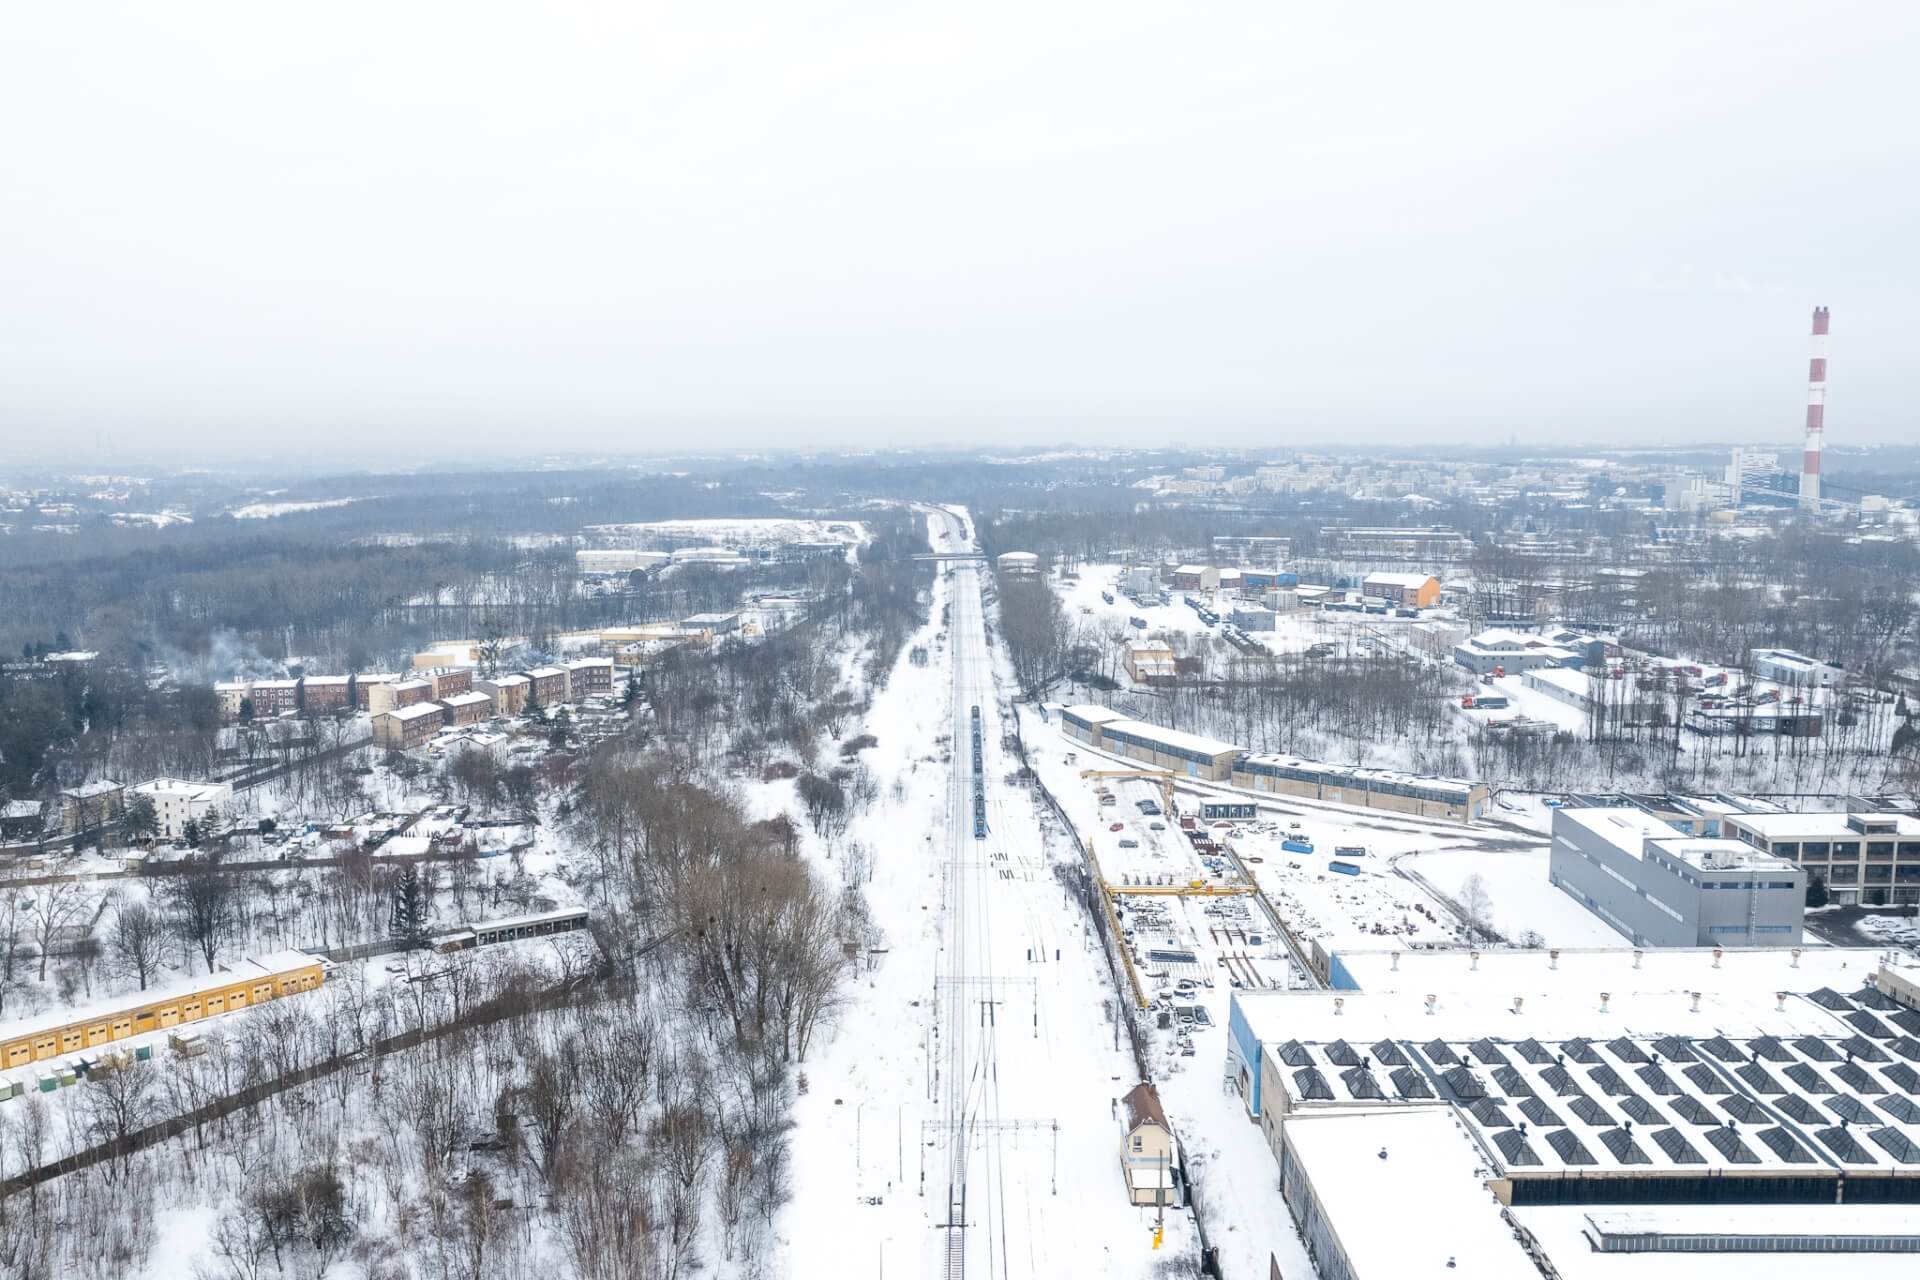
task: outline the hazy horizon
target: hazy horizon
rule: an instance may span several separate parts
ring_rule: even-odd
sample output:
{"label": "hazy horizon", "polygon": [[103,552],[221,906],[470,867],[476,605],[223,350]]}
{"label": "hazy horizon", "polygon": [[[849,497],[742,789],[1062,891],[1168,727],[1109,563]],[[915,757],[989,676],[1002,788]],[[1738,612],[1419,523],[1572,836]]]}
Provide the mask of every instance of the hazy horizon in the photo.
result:
{"label": "hazy horizon", "polygon": [[1920,436],[1920,391],[1912,381],[1920,97],[1911,66],[1920,9],[1880,4],[1629,5],[1572,12],[1512,4],[1305,10],[1233,4],[1192,12],[1134,4],[983,5],[927,18],[866,0],[798,7],[479,3],[332,7],[317,18],[220,1],[185,11],[127,4],[23,11],[0,47],[0,111],[11,127],[9,193],[0,213],[0,459],[371,453],[390,467],[428,453],[502,455],[1027,445],[1550,445],[1799,444],[1811,307],[1833,308],[1828,447],[1909,443]]}

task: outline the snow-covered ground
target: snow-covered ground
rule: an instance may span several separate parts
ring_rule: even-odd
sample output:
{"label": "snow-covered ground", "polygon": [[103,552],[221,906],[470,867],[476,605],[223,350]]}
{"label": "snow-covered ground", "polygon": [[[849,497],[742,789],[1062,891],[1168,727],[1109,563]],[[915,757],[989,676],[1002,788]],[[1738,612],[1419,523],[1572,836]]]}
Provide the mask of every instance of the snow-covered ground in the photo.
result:
{"label": "snow-covered ground", "polygon": [[230,514],[236,519],[263,519],[304,512],[341,507],[361,500],[353,497],[308,501],[260,502],[250,503],[234,509]]}
{"label": "snow-covered ground", "polygon": [[[1125,1202],[1116,1099],[1138,1081],[1112,1026],[1104,966],[1081,914],[1052,876],[1049,850],[1033,796],[1006,781],[1015,764],[1001,747],[1000,670],[985,641],[979,570],[964,567],[938,579],[935,621],[909,644],[927,646],[933,659],[922,669],[903,659],[866,721],[880,741],[867,760],[892,785],[849,835],[875,849],[868,897],[875,920],[887,933],[887,953],[861,975],[834,1034],[806,1066],[810,1087],[797,1106],[795,1198],[779,1220],[793,1277],[945,1273],[951,1206],[964,1190],[964,1271],[969,1276],[1146,1275],[1158,1259],[1193,1251],[1190,1221],[1170,1213],[1161,1252],[1151,1248],[1152,1214]],[[990,837],[973,836],[968,726],[972,705],[982,708]]]}

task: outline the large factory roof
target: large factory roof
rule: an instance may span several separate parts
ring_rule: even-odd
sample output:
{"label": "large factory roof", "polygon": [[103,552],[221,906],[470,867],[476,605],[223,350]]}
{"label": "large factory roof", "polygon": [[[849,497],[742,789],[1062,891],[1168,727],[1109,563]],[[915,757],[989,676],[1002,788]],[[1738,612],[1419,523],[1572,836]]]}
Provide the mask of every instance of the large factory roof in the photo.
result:
{"label": "large factory roof", "polygon": [[1903,969],[1920,967],[1920,960],[1910,952],[1868,948],[1651,948],[1606,947],[1555,950],[1494,949],[1476,953],[1468,950],[1358,950],[1337,952],[1334,958],[1350,985],[1369,992],[1439,993],[1445,1002],[1489,991],[1530,998],[1566,992],[1582,1002],[1608,990],[1617,1005],[1639,993],[1683,993],[1699,991],[1712,996],[1743,995],[1773,1004],[1775,992],[1808,992],[1823,987],[1843,991],[1860,989],[1886,960]]}
{"label": "large factory roof", "polygon": [[1415,1280],[1539,1280],[1539,1272],[1499,1215],[1499,1208],[1478,1173],[1479,1155],[1448,1109],[1430,1108],[1297,1118],[1287,1124],[1287,1138],[1311,1182],[1322,1222],[1337,1241],[1355,1277]]}

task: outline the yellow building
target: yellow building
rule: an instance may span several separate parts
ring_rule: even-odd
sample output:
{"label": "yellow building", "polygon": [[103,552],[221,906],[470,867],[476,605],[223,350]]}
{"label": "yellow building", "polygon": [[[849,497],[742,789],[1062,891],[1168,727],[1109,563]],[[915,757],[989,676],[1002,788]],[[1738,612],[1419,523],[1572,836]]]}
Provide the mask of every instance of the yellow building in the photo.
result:
{"label": "yellow building", "polygon": [[0,1066],[11,1068],[101,1046],[132,1036],[176,1026],[259,1004],[280,996],[316,989],[324,983],[328,962],[300,951],[286,951],[243,961],[222,972],[165,985],[90,1007],[51,1010],[34,1018],[0,1027]]}

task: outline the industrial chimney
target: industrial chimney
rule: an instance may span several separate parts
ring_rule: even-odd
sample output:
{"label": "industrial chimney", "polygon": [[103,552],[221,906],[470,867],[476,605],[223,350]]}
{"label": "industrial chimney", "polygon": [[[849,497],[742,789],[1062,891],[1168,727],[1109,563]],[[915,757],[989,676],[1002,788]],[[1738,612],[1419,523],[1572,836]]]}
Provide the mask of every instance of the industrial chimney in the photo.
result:
{"label": "industrial chimney", "polygon": [[1817,509],[1821,498],[1821,456],[1823,444],[1824,410],[1829,322],[1829,308],[1820,305],[1813,311],[1808,395],[1802,472],[1799,491],[1802,507]]}

